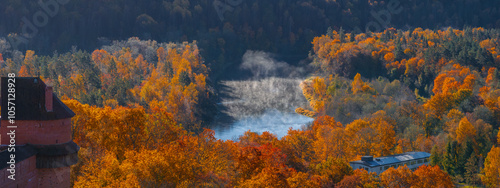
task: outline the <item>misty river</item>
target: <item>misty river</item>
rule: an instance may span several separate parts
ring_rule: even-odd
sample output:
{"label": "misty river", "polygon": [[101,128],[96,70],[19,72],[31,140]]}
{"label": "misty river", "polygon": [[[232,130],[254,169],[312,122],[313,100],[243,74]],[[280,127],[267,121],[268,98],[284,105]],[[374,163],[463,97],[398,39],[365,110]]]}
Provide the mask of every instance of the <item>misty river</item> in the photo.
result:
{"label": "misty river", "polygon": [[[242,81],[222,81],[219,85],[219,95],[222,101],[216,105],[219,112],[212,126],[216,138],[226,140],[228,139],[235,140],[249,130],[253,132],[261,133],[267,131],[275,135],[279,138],[285,135],[290,128],[295,129],[300,129],[307,124],[313,121],[314,119],[294,113],[296,108],[308,106],[308,102],[303,95],[299,85],[305,79],[300,76],[303,71],[287,64],[283,62],[278,62],[269,56],[269,54],[264,52],[256,52],[248,51],[243,58],[242,69],[247,69],[253,73],[254,78]],[[282,75],[287,73],[287,78]]]}

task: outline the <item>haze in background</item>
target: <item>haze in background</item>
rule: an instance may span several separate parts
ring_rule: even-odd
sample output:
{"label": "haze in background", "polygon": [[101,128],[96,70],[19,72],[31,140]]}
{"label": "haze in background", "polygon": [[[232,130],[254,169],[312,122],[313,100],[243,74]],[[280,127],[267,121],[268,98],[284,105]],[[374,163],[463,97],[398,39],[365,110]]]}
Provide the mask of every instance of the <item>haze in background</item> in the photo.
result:
{"label": "haze in background", "polygon": [[258,51],[247,51],[244,55],[242,59],[241,69],[249,71],[253,74],[253,78],[246,81],[225,81],[221,82],[220,94],[223,101],[217,104],[220,112],[214,124],[215,136],[220,139],[236,139],[248,130],[260,133],[267,131],[276,135],[280,138],[286,134],[289,128],[299,129],[314,119],[294,113],[295,108],[307,106],[307,102],[300,89],[299,85],[305,76],[305,70],[290,65],[285,62],[278,61],[269,53]]}

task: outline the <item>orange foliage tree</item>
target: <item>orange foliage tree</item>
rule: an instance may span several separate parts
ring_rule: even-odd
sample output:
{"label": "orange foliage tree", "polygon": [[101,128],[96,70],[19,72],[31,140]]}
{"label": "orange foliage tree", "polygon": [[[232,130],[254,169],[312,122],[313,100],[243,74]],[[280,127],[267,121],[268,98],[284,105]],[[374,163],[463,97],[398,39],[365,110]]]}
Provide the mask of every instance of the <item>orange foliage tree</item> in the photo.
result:
{"label": "orange foliage tree", "polygon": [[352,151],[349,145],[350,139],[346,133],[343,127],[336,123],[332,125],[334,126],[329,125],[325,125],[317,126],[318,127],[315,132],[315,140],[313,144],[314,151],[315,155],[315,161],[319,161],[318,162],[327,160],[330,156],[336,159],[342,159],[344,162],[352,158]]}
{"label": "orange foliage tree", "polygon": [[392,167],[381,173],[380,176],[381,182],[384,187],[392,187],[397,188],[410,187],[413,185],[415,185],[418,178],[415,174],[413,174],[411,170],[405,165],[401,166],[396,169]]}
{"label": "orange foliage tree", "polygon": [[345,176],[337,185],[336,183],[336,187],[343,188],[364,187],[381,187],[380,180],[375,172],[368,173],[366,170],[362,169],[356,169],[355,171],[354,169],[354,174],[352,175]]}
{"label": "orange foliage tree", "polygon": [[362,156],[367,155],[380,156],[392,154],[392,150],[396,142],[394,137],[395,135],[393,124],[386,116],[386,113],[383,111],[379,111],[373,115],[373,118],[367,121],[363,120],[356,120],[346,126],[346,131],[349,138],[351,138],[350,146],[354,151],[356,155],[360,155]]}
{"label": "orange foliage tree", "polygon": [[414,171],[414,174],[419,178],[413,186],[416,187],[430,187],[449,188],[454,187],[454,185],[449,175],[445,172],[440,169],[439,166],[435,166],[431,167],[424,164]]}
{"label": "orange foliage tree", "polygon": [[331,187],[340,182],[345,176],[354,174],[353,173],[353,171],[349,164],[341,159],[340,158],[328,157],[328,159],[317,164],[312,167],[315,173],[319,175],[324,186]]}
{"label": "orange foliage tree", "polygon": [[373,91],[373,90],[369,85],[362,81],[361,76],[359,73],[357,73],[352,83],[352,90],[353,94],[355,94],[359,92],[362,92]]}
{"label": "orange foliage tree", "polygon": [[434,81],[434,86],[433,90],[434,96],[428,100],[424,107],[430,110],[432,114],[440,119],[445,111],[450,110],[454,105],[458,104],[472,95],[473,90],[476,77],[470,70],[469,68],[461,66],[458,64],[454,64],[452,70],[447,71],[438,75]]}

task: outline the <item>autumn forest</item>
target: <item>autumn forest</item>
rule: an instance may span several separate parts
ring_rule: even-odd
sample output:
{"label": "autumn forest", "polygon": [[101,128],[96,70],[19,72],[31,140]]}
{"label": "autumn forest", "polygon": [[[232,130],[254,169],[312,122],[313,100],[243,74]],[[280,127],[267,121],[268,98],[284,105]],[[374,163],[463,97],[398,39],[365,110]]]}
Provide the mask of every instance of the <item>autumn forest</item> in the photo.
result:
{"label": "autumn forest", "polygon": [[[400,2],[403,11],[392,15],[391,23],[376,31],[355,30],[377,20],[369,12],[383,10],[390,3],[385,1],[328,0],[270,1],[234,1],[222,15],[211,1],[192,2],[185,0],[118,1],[74,0],[59,7],[57,14],[26,43],[15,47],[11,40],[22,35],[22,16],[31,15],[39,9],[36,2],[7,0],[0,8],[0,15],[10,18],[0,20],[0,76],[15,72],[18,77],[39,77],[54,87],[54,92],[76,114],[72,119],[72,139],[80,148],[78,154],[79,162],[71,167],[71,186],[76,187],[357,187],[498,187],[500,183],[500,6],[498,2],[469,0],[415,1]],[[254,79],[251,72],[241,68],[242,57],[248,50],[263,51],[275,54],[277,59],[300,71],[294,78],[301,80],[297,87],[305,99],[305,105],[294,107],[292,112],[313,119],[298,129],[286,128],[286,135],[279,136],[268,131],[258,132],[249,130],[235,139],[222,140],[216,137],[214,121],[220,116],[222,81]],[[383,157],[413,151],[430,152],[430,164],[412,170],[406,166],[392,167],[380,174],[360,169],[352,169],[348,162],[359,160],[364,156]],[[273,77],[287,77],[281,73]]]}

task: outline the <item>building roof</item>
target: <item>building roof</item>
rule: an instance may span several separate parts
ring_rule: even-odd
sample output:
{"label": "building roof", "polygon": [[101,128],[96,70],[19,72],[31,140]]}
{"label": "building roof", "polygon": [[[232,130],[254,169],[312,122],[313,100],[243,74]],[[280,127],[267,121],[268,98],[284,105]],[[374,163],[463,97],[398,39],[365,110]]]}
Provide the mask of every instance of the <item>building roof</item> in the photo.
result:
{"label": "building roof", "polygon": [[[38,77],[15,77],[15,101],[11,101],[15,103],[15,120],[51,120],[64,119],[73,117],[76,114],[64,104],[59,99],[56,95],[52,93],[53,101],[53,112],[47,112],[45,105],[45,94],[46,84]],[[8,116],[8,110],[7,106],[8,102],[8,77],[1,77],[1,96],[2,100],[1,105],[1,120],[7,120]]]}
{"label": "building roof", "polygon": [[430,157],[430,154],[426,152],[407,152],[405,153],[394,155],[375,158],[372,160],[365,161],[361,160],[357,161],[352,161],[349,163],[356,164],[362,164],[366,166],[372,167],[381,166],[398,163],[409,161],[411,160],[422,159]]}
{"label": "building roof", "polygon": [[[15,146],[15,153],[8,152],[8,145],[0,145],[0,161],[6,161],[0,163],[0,169],[3,169],[9,166],[6,162],[10,160],[10,154],[15,154],[15,158],[16,164],[35,155],[37,156],[37,162],[39,157],[54,156],[59,156],[76,155],[80,148],[77,144],[72,141],[65,143],[61,144],[47,145],[36,145],[32,144],[18,145]],[[77,160],[73,163],[68,165],[75,164]],[[38,166],[38,161],[37,164]]]}
{"label": "building roof", "polygon": [[61,144],[43,145],[29,144],[32,145],[38,151],[38,155],[49,156],[53,156],[66,155],[73,154],[78,152],[80,148],[75,142],[71,141],[66,143]]}
{"label": "building roof", "polygon": [[2,146],[3,151],[0,152],[0,161],[2,161],[0,164],[0,169],[3,169],[9,166],[10,165],[6,162],[11,160],[10,155],[14,153],[15,157],[14,159],[16,163],[20,162],[33,156],[37,154],[38,151],[33,147],[30,145],[24,145],[22,146],[15,146],[15,152],[12,153],[8,151],[6,147]]}

